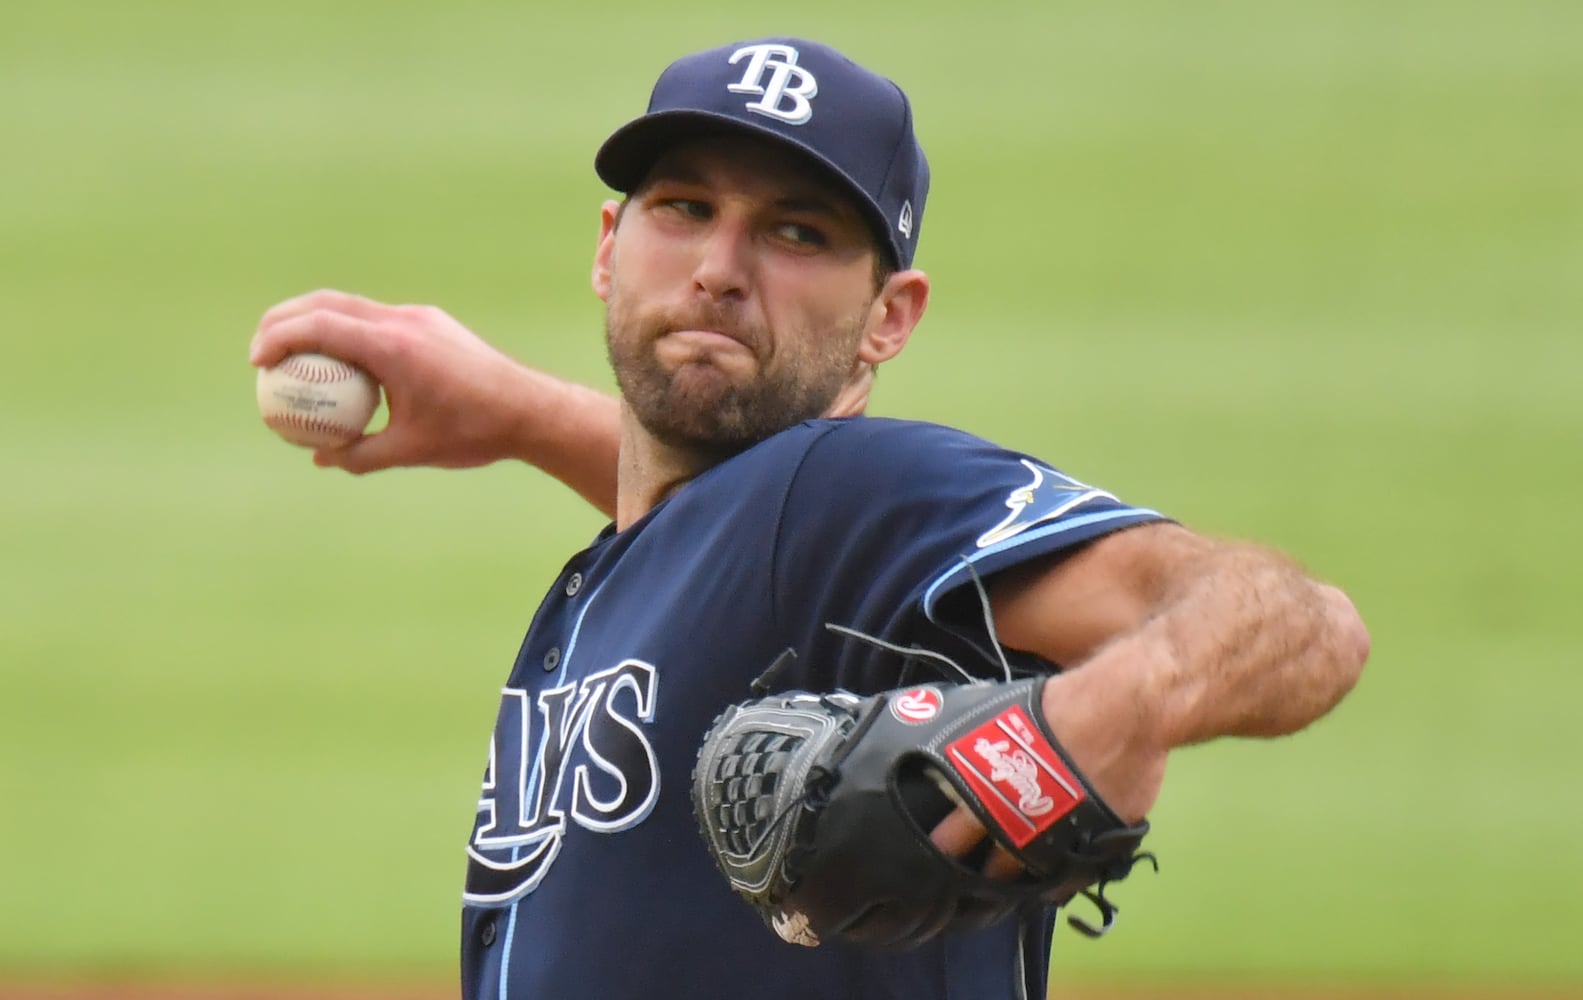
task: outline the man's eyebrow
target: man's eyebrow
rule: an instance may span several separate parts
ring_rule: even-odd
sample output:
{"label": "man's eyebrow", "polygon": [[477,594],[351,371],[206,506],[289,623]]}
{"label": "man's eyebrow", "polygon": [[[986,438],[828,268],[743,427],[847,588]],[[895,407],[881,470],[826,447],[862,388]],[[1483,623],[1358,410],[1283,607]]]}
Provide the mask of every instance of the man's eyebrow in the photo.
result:
{"label": "man's eyebrow", "polygon": [[788,212],[817,215],[834,219],[846,219],[850,213],[844,210],[834,199],[818,195],[805,195],[799,194],[776,199],[775,205],[780,210]]}
{"label": "man's eyebrow", "polygon": [[703,175],[695,169],[684,164],[674,163],[661,163],[652,168],[644,183],[645,187],[656,182],[668,182],[695,185],[701,185],[705,183]]}
{"label": "man's eyebrow", "polygon": [[[795,191],[772,202],[778,211],[812,215],[836,221],[860,218],[846,202],[835,195],[810,189],[806,191]],[[642,186],[644,190],[657,183],[670,183],[691,186],[704,187],[708,185],[706,174],[686,162],[664,162],[651,169]]]}

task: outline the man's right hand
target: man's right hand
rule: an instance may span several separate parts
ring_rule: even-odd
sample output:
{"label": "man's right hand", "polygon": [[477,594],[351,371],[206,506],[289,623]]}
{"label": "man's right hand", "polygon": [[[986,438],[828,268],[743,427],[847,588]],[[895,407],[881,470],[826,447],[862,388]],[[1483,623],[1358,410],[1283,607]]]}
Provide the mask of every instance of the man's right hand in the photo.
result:
{"label": "man's right hand", "polygon": [[442,310],[432,306],[389,305],[336,290],[319,290],[278,304],[264,314],[250,346],[250,363],[266,368],[292,353],[319,352],[364,368],[384,389],[389,410],[388,426],[342,447],[316,450],[314,463],[359,474],[400,466],[472,467],[512,458],[527,461],[556,476],[606,513],[614,511],[616,459],[619,442],[619,408],[614,398],[521,365],[484,341]]}

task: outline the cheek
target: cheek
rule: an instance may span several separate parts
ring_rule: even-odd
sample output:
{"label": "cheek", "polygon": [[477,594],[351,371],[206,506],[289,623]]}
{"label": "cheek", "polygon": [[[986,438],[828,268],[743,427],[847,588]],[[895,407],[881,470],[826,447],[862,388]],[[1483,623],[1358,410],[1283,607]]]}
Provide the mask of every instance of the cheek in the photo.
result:
{"label": "cheek", "polygon": [[855,353],[861,332],[866,322],[869,304],[868,300],[855,297],[813,293],[806,301],[812,303],[800,313],[796,324],[798,355],[809,358],[847,360]]}
{"label": "cheek", "polygon": [[859,314],[865,314],[873,299],[868,282],[854,283],[847,274],[826,269],[811,269],[805,273],[783,274],[765,283],[766,290],[773,289],[775,293],[764,295],[766,311],[772,316],[807,331],[848,329]]}
{"label": "cheek", "polygon": [[610,284],[612,292],[625,294],[627,298],[641,300],[654,291],[673,288],[690,277],[685,255],[674,246],[657,239],[641,225],[632,225],[630,230],[622,233],[609,258]]}

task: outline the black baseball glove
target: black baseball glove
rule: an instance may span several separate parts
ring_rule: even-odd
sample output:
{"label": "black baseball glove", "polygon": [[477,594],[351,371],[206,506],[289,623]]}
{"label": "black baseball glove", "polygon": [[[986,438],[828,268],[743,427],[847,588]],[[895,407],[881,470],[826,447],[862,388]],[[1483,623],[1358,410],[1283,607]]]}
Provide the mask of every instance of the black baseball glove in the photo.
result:
{"label": "black baseball glove", "polygon": [[[1101,928],[1070,917],[1074,926],[1093,937],[1109,929],[1116,911],[1104,896],[1105,884],[1125,877],[1137,860],[1154,858],[1137,850],[1149,824],[1127,825],[1095,792],[1048,729],[1039,708],[1043,677],[1015,682],[924,685],[863,698],[843,692],[823,695],[790,692],[731,706],[715,720],[699,752],[692,778],[693,809],[709,849],[734,890],[751,902],[775,931],[791,942],[816,946],[821,936],[881,947],[910,948],[944,930],[983,927],[1019,911],[1059,905],[1081,892],[1101,909]],[[928,830],[956,804],[964,804],[1026,869],[1016,881],[995,880],[978,872],[979,858],[952,859],[932,845]]]}

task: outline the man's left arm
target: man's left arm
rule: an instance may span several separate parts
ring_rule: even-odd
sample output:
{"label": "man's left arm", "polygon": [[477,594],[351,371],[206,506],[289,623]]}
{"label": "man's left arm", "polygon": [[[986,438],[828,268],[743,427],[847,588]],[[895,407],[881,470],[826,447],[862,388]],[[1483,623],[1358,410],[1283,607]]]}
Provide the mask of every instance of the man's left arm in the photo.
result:
{"label": "man's left arm", "polygon": [[[997,635],[1002,644],[1066,666],[1061,673],[1002,684],[923,685],[867,699],[791,692],[728,708],[707,734],[694,775],[693,800],[706,840],[723,872],[785,939],[808,945],[827,933],[859,944],[915,944],[946,928],[999,919],[1035,897],[1056,903],[1097,882],[1093,898],[1110,926],[1115,909],[1104,900],[1104,884],[1127,876],[1147,826],[1138,825],[1158,799],[1170,750],[1220,736],[1274,736],[1299,730],[1332,709],[1356,682],[1368,652],[1368,636],[1350,600],[1267,549],[1207,539],[1157,520],[988,574]],[[1003,896],[917,845],[917,823],[928,824],[935,847],[1009,884]],[[775,837],[753,830],[742,817],[801,816]],[[937,770],[943,799],[910,767],[920,759]],[[787,753],[762,754],[764,736],[791,741]],[[1096,795],[1084,794],[1063,771],[1075,765]],[[987,822],[996,824],[996,842],[981,855]],[[1049,733],[1034,732],[1029,715],[1038,712]],[[781,774],[807,775],[806,783],[768,778]],[[744,767],[767,780],[744,785]],[[793,865],[789,844],[802,853]]]}
{"label": "man's left arm", "polygon": [[1207,539],[1172,523],[1158,523],[1128,529],[1103,538],[1052,565],[1043,561],[1002,574],[991,582],[991,597],[1000,638],[1005,644],[1071,667],[1045,684],[1042,705],[1051,728],[1108,802],[1126,819],[1142,818],[1157,798],[1169,750],[1223,736],[1273,737],[1298,731],[1330,711],[1356,683],[1369,651],[1369,636],[1355,608],[1341,591],[1312,579],[1283,556],[1258,546]]}

